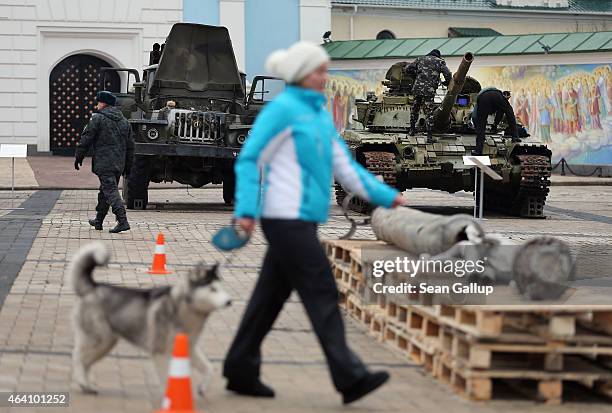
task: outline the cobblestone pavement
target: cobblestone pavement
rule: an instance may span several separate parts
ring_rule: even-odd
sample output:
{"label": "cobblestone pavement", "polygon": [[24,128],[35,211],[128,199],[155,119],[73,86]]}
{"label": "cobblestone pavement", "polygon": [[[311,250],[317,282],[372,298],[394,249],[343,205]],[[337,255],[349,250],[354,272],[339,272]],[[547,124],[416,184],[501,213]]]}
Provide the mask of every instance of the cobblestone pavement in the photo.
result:
{"label": "cobblestone pavement", "polygon": [[[71,407],[62,409],[0,408],[0,412],[151,412],[159,406],[163,390],[150,360],[142,352],[122,341],[107,358],[94,365],[92,380],[101,393],[97,396],[82,395],[71,383],[70,354],[73,340],[69,316],[75,297],[64,275],[68,260],[78,248],[93,240],[101,240],[113,251],[112,264],[95,272],[98,280],[136,287],[170,284],[199,259],[211,263],[227,259],[209,244],[210,236],[230,219],[231,210],[221,204],[221,189],[178,190],[151,190],[152,210],[128,212],[133,231],[117,235],[91,230],[87,222],[94,208],[96,191],[63,190],[50,211],[39,210],[40,217],[33,212],[28,200],[46,191],[17,193],[25,210],[0,216],[0,224],[39,219],[37,232],[31,236],[30,246],[0,312],[0,391],[71,391]],[[420,368],[373,339],[351,321],[346,320],[349,342],[371,367],[388,369],[392,375],[390,383],[376,393],[351,407],[344,408],[332,387],[321,351],[297,297],[292,296],[263,347],[263,379],[277,390],[276,400],[255,400],[232,395],[224,390],[224,383],[218,371],[205,400],[198,400],[198,407],[207,412],[332,412],[337,411],[438,413],[445,410],[453,413],[524,412],[609,412],[609,406],[601,402],[587,403],[581,396],[559,407],[550,407],[523,400],[504,400],[484,404],[467,402],[422,372]],[[547,220],[519,220],[495,215],[484,222],[488,229],[521,239],[544,233],[561,237],[576,245],[611,245],[612,187],[552,187]],[[218,369],[238,323],[254,282],[266,244],[258,231],[248,246],[235,255],[222,271],[226,287],[233,297],[233,306],[213,315],[205,331],[204,348]],[[432,191],[420,190],[406,193],[411,205],[438,212],[470,212],[471,199],[464,194],[450,195]],[[161,231],[166,235],[168,261],[178,275],[150,276],[144,271],[150,263],[156,234]],[[321,228],[321,238],[337,238],[349,227],[335,206],[329,223]],[[9,249],[15,243],[10,240],[29,238],[33,225],[29,224],[14,228],[12,234],[0,232],[0,244]],[[369,229],[360,229],[356,237],[373,237]],[[8,192],[1,191],[0,205],[5,206]],[[112,223],[108,217],[105,226],[110,227]],[[0,275],[5,267],[0,260]]]}

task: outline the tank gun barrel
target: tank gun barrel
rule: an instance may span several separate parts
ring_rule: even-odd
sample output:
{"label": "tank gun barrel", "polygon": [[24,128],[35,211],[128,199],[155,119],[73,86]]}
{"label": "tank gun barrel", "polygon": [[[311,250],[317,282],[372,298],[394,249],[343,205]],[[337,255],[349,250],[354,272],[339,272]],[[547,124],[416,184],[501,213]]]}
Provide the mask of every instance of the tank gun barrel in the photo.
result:
{"label": "tank gun barrel", "polygon": [[472,52],[465,53],[461,62],[457,70],[454,74],[448,87],[447,92],[440,106],[436,111],[434,115],[434,129],[437,131],[443,131],[447,128],[449,123],[451,110],[456,101],[458,95],[462,90],[469,68],[473,61],[474,57]]}

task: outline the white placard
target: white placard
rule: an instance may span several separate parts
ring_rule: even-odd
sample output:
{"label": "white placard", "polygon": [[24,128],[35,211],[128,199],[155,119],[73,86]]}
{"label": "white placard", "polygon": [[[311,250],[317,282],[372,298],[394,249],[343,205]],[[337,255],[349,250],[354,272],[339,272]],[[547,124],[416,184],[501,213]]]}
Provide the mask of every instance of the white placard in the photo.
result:
{"label": "white placard", "polygon": [[473,166],[477,165],[469,158],[475,158],[483,164],[486,165],[490,166],[491,162],[489,156],[479,156],[469,155],[467,156],[463,156],[463,159],[464,165],[469,166]]}
{"label": "white placard", "polygon": [[27,157],[27,144],[0,144],[0,158],[23,158]]}

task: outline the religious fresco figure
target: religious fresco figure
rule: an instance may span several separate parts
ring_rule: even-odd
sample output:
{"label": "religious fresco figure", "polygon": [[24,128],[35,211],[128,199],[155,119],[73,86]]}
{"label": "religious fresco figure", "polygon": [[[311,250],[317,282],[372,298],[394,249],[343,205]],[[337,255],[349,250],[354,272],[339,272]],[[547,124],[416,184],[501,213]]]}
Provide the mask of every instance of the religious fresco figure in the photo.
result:
{"label": "religious fresco figure", "polygon": [[[553,159],[565,158],[569,161],[574,158],[587,165],[590,159],[600,163],[607,158],[612,165],[612,64],[578,64],[573,65],[482,67],[474,68],[470,75],[479,81],[483,88],[493,87],[512,91],[512,104],[518,121],[526,127],[532,137],[527,139],[541,140],[547,143],[553,153]],[[379,96],[387,90],[381,83],[388,68],[357,70],[332,70],[328,87],[328,104],[334,115],[334,123],[339,132],[349,128],[362,128],[361,124],[353,121],[356,108],[354,101],[357,97],[363,99],[370,91]]]}
{"label": "religious fresco figure", "polygon": [[602,129],[600,118],[600,110],[601,94],[599,89],[594,82],[590,82],[589,87],[591,91],[592,96],[591,97],[592,101],[591,105],[592,127],[596,129]]}

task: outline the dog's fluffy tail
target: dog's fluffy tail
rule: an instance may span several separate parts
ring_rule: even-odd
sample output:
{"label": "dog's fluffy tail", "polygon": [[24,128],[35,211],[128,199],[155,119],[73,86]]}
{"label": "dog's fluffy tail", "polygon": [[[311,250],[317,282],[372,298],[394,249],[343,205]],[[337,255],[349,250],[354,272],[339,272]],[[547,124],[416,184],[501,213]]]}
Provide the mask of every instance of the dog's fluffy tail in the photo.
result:
{"label": "dog's fluffy tail", "polygon": [[71,261],[69,269],[70,277],[72,281],[74,290],[78,296],[83,296],[92,291],[96,284],[92,276],[92,272],[96,266],[106,265],[110,258],[110,254],[106,247],[100,242],[95,242],[86,245],[79,250],[74,256]]}

